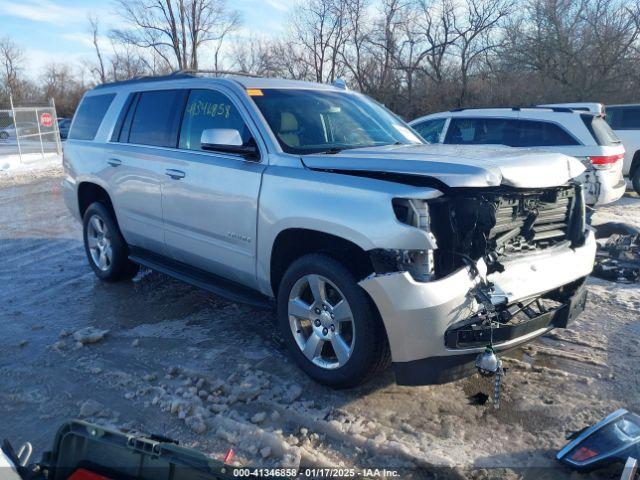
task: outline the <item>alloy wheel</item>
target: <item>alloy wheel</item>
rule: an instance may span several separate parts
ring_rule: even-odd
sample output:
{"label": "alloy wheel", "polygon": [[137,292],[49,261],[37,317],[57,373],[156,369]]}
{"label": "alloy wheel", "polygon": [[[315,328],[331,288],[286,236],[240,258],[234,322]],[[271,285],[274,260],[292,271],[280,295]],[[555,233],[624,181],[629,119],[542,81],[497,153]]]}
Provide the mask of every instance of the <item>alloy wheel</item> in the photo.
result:
{"label": "alloy wheel", "polygon": [[111,236],[108,228],[104,220],[99,215],[95,214],[90,217],[87,227],[87,241],[90,254],[93,262],[101,271],[107,271],[110,267],[113,261],[113,251],[111,243]]}
{"label": "alloy wheel", "polygon": [[351,309],[345,297],[337,286],[327,278],[316,274],[309,274],[300,278],[293,286],[289,294],[288,309],[289,325],[298,346],[305,357],[316,365],[326,369],[333,369],[341,367],[346,364],[352,354],[355,343],[355,326]]}

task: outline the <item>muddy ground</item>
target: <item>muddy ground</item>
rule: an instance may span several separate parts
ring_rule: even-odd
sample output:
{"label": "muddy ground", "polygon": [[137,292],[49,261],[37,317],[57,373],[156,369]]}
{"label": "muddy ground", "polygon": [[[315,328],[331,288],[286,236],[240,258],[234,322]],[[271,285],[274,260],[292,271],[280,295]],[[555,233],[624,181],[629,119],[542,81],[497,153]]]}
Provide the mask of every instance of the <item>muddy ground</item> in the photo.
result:
{"label": "muddy ground", "polygon": [[[221,459],[230,446],[236,451],[235,463],[256,466],[310,465],[400,468],[404,476],[477,478],[614,478],[619,470],[615,468],[578,476],[555,463],[554,452],[565,443],[565,436],[621,406],[640,412],[640,321],[640,285],[623,285],[590,279],[588,309],[570,329],[556,331],[509,355],[501,408],[495,411],[490,403],[475,406],[469,398],[481,391],[491,392],[491,385],[476,376],[442,386],[412,388],[395,386],[391,370],[362,388],[336,392],[313,383],[292,364],[276,331],[273,313],[229,302],[156,273],[146,272],[127,284],[106,284],[96,280],[85,259],[79,224],[70,216],[62,202],[59,171],[47,176],[0,180],[0,435],[18,443],[28,440],[35,445],[37,455],[52,444],[54,433],[66,418],[80,418],[142,432],[166,435]],[[640,198],[629,193],[619,203],[600,212],[595,219],[609,218],[640,222]]]}

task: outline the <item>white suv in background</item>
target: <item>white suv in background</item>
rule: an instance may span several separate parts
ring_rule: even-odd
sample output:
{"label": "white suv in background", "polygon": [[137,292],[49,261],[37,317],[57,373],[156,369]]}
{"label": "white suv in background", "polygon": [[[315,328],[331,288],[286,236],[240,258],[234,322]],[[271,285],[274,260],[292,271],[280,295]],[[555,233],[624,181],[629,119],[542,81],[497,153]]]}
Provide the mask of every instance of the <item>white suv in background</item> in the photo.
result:
{"label": "white suv in background", "polygon": [[585,186],[586,203],[592,206],[612,203],[624,195],[626,187],[622,172],[625,148],[602,116],[561,107],[534,107],[516,108],[460,109],[433,114],[415,119],[410,124],[427,142],[461,145],[502,145],[525,148],[538,147],[574,156],[581,160],[587,169],[580,179]]}
{"label": "white suv in background", "polygon": [[606,110],[606,120],[610,126],[623,143],[626,151],[624,161],[623,170],[623,174],[629,176],[634,190],[640,194],[640,104],[629,104],[627,105],[607,105]]}

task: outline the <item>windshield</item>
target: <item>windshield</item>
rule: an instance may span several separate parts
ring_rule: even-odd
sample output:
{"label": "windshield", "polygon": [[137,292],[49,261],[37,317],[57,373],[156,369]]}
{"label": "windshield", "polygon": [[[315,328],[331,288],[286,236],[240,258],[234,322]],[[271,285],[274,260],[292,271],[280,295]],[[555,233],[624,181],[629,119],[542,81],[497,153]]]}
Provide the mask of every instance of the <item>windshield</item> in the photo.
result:
{"label": "windshield", "polygon": [[401,120],[381,106],[364,96],[353,92],[344,92],[292,89],[264,89],[250,92],[252,98],[260,110],[284,151],[288,153],[307,154],[323,152],[334,153],[346,149],[394,144],[422,143],[418,136]]}

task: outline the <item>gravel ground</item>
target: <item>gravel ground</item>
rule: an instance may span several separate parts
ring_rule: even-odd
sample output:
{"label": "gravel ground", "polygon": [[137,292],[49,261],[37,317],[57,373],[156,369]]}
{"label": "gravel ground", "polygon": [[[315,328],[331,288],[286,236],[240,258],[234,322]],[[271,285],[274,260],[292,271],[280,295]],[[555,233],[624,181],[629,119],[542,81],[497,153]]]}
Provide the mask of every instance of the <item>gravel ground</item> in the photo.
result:
{"label": "gravel ground", "polygon": [[[391,370],[364,387],[346,391],[333,391],[313,383],[292,364],[279,337],[272,312],[235,304],[148,270],[141,273],[132,282],[108,285],[97,280],[86,263],[79,224],[68,214],[61,197],[59,169],[16,179],[0,179],[0,298],[3,333],[0,337],[0,434],[16,443],[31,440],[38,454],[51,445],[55,431],[65,419],[74,417],[127,429],[169,436],[219,459],[233,446],[238,465],[279,466],[309,465],[400,468],[404,476],[438,478],[579,478],[555,463],[554,452],[565,443],[565,435],[583,427],[621,406],[640,412],[640,376],[636,375],[640,348],[640,286],[616,284],[590,279],[588,309],[570,329],[555,331],[508,355],[501,408],[472,404],[471,397],[480,392],[490,393],[493,385],[475,376],[442,386],[412,388],[395,386]],[[640,198],[629,193],[621,202],[598,213],[595,220],[640,221]],[[609,468],[580,478],[615,478],[619,469]]]}

